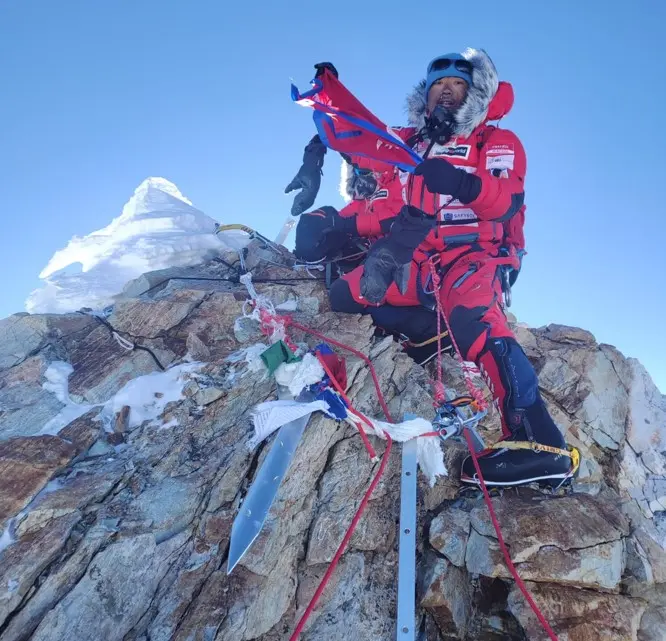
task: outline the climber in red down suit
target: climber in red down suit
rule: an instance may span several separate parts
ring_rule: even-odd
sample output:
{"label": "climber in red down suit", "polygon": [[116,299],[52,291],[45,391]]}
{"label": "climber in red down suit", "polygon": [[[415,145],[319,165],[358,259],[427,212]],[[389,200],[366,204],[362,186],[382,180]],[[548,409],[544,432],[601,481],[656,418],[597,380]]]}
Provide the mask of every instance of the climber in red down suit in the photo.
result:
{"label": "climber in red down suit", "polygon": [[[501,270],[509,268],[512,282],[517,277],[523,252],[524,192],[526,157],[520,140],[513,132],[487,124],[505,116],[514,104],[511,84],[498,81],[497,71],[485,51],[469,49],[462,54],[441,55],[428,65],[426,79],[420,82],[408,99],[410,127],[395,130],[424,160],[412,174],[370,164],[367,159],[349,158],[358,175],[368,178],[363,169],[369,169],[386,192],[383,206],[368,214],[368,202],[355,214],[343,217],[330,207],[317,210],[310,215],[328,217],[328,227],[350,237],[361,235],[377,237],[364,263],[332,284],[330,295],[333,310],[351,313],[370,313],[377,324],[403,333],[413,339],[436,334],[431,262],[439,274],[441,302],[464,360],[476,362],[495,399],[502,416],[503,441],[539,444],[566,451],[564,438],[548,412],[539,391],[536,373],[509,327],[502,306]],[[572,461],[562,453],[532,449],[513,449],[506,448],[487,450],[478,460],[485,480],[488,485],[513,485],[566,478]],[[462,467],[462,482],[478,483],[473,463],[468,456]]]}

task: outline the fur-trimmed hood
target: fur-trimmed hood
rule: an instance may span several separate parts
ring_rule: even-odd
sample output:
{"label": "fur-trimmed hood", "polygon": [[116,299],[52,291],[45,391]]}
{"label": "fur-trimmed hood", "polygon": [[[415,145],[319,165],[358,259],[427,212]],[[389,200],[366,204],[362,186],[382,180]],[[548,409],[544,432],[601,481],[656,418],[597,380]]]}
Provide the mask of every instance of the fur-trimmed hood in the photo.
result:
{"label": "fur-trimmed hood", "polygon": [[[493,62],[484,50],[469,48],[460,54],[472,64],[472,85],[469,87],[467,97],[455,116],[456,123],[453,134],[468,137],[480,125],[488,121],[498,120],[508,114],[513,106],[514,96],[512,87],[508,82],[499,81],[497,71]],[[422,79],[407,97],[406,105],[409,126],[421,130],[425,125],[425,112],[427,101],[426,90],[426,80]],[[372,186],[355,173],[343,159],[341,172],[340,193],[346,201],[356,198],[367,197],[366,193]]]}
{"label": "fur-trimmed hood", "polygon": [[[507,114],[513,105],[513,91],[511,85],[505,82],[499,82],[497,71],[491,59],[484,50],[468,48],[461,55],[471,63],[473,69],[472,74],[472,84],[469,88],[466,100],[455,115],[456,124],[453,134],[467,137],[480,125],[489,120],[497,120]],[[407,97],[407,113],[410,126],[420,129],[425,126],[425,113],[427,100],[426,91],[426,82],[424,78]]]}

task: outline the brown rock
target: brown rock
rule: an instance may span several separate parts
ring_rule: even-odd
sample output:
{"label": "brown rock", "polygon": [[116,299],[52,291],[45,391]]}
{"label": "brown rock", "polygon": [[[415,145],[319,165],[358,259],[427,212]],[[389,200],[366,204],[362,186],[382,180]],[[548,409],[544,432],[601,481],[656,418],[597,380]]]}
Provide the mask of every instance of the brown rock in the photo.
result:
{"label": "brown rock", "polygon": [[0,594],[0,627],[5,622],[7,618],[21,602],[26,593],[32,588],[35,581],[42,571],[61,553],[73,527],[78,523],[81,517],[78,513],[73,513],[53,521],[48,528],[41,529],[34,534],[24,537],[0,553],[0,585],[4,587]]}
{"label": "brown rock", "polygon": [[105,402],[121,389],[129,381],[139,376],[159,370],[156,363],[148,353],[142,350],[126,351],[115,341],[106,327],[100,325],[80,340],[68,346],[69,361],[74,370],[69,379],[70,396],[78,402],[99,403]]}
{"label": "brown rock", "polygon": [[0,443],[0,524],[21,511],[44,486],[64,467],[69,463],[76,453],[75,447],[61,438],[54,436],[40,436],[36,437],[11,439]]}
{"label": "brown rock", "polygon": [[214,292],[195,309],[179,327],[177,333],[171,333],[172,337],[180,344],[186,343],[189,336],[195,334],[202,343],[207,347],[211,360],[221,359],[237,349],[239,345],[234,334],[234,321],[243,315],[243,304],[248,296],[237,296],[230,292]]}
{"label": "brown rock", "polygon": [[[558,586],[528,583],[527,588],[538,606],[558,637],[570,641],[594,641],[604,639],[616,641],[636,641],[641,617],[645,609],[645,603],[641,600],[615,595]],[[547,641],[549,638],[518,588],[514,586],[509,594],[508,607],[522,625],[530,641]]]}
{"label": "brown rock", "polygon": [[28,358],[19,364],[9,369],[0,372],[0,388],[5,389],[20,385],[31,384],[41,385],[44,373],[49,368],[49,362],[42,354],[38,354]]}
{"label": "brown rock", "polygon": [[62,342],[66,345],[68,341],[75,340],[84,335],[97,325],[98,321],[91,315],[74,312],[75,313],[55,314],[46,314],[50,340],[56,339]]}
{"label": "brown rock", "polygon": [[91,473],[82,473],[58,483],[48,492],[41,494],[31,505],[27,514],[18,525],[16,532],[17,536],[21,537],[33,533],[49,524],[53,520],[82,509],[89,505],[103,500],[121,478],[123,471],[121,467],[103,474]]}
{"label": "brown rock", "polygon": [[[615,589],[619,583],[625,566],[625,550],[624,539],[629,533],[629,524],[612,503],[586,495],[575,495],[559,498],[545,497],[538,495],[528,502],[524,498],[504,497],[492,500],[513,560],[522,577],[531,580],[607,589]],[[509,577],[486,507],[480,506],[472,511],[471,518],[472,531],[467,545],[466,564],[470,572],[492,577]]]}
{"label": "brown rock", "polygon": [[59,437],[71,443],[74,447],[77,455],[88,450],[99,437],[101,429],[101,424],[97,419],[102,408],[95,408],[73,421],[58,433]]}
{"label": "brown rock", "polygon": [[555,342],[576,345],[592,345],[596,344],[596,340],[594,336],[591,332],[575,327],[556,324],[549,324],[542,333],[547,338]]}
{"label": "brown rock", "polygon": [[431,558],[427,563],[424,580],[425,590],[420,602],[421,606],[428,609],[442,634],[447,638],[465,638],[472,607],[472,591],[469,574],[443,559]]}
{"label": "brown rock", "polygon": [[460,509],[450,509],[444,511],[431,522],[429,540],[432,547],[447,557],[451,563],[458,567],[465,567],[465,552],[470,529],[470,514]]}
{"label": "brown rock", "polygon": [[[156,636],[151,628],[150,638],[162,641],[207,641],[204,631],[209,631],[209,638],[214,638],[221,624],[225,621],[230,608],[234,606],[235,598],[238,594],[242,594],[243,586],[232,576],[227,576],[226,571],[216,571],[211,574],[198,592],[197,597],[188,604],[180,621],[176,621],[174,632],[168,636]],[[237,607],[238,615],[238,624],[242,627],[246,608]],[[217,637],[223,639],[244,639],[241,634]]]}
{"label": "brown rock", "polygon": [[214,514],[207,514],[203,520],[201,525],[202,537],[208,544],[215,545],[225,544],[229,539],[231,528],[236,514],[230,510],[221,510]]}
{"label": "brown rock", "polygon": [[130,411],[132,409],[128,406],[123,406],[116,416],[114,424],[114,433],[123,433],[128,431]]}
{"label": "brown rock", "polygon": [[163,335],[169,330],[180,324],[205,297],[207,293],[200,291],[183,290],[172,293],[169,299],[159,300],[130,299],[119,301],[114,308],[114,312],[108,321],[117,331],[127,333],[134,337],[153,338]]}
{"label": "brown rock", "polygon": [[106,441],[109,445],[116,446],[121,444],[125,442],[125,434],[113,432],[114,433],[106,433]]}

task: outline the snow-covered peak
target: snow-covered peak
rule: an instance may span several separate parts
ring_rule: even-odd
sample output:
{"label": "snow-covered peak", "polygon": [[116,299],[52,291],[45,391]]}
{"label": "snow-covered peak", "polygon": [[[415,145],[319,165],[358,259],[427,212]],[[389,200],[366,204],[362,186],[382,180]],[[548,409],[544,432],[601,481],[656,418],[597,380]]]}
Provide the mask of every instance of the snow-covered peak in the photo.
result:
{"label": "snow-covered peak", "polygon": [[225,248],[215,233],[216,222],[193,206],[174,184],[164,178],[150,177],[143,181],[123,208],[122,213],[107,226],[86,236],[72,238],[66,247],[56,252],[39,276],[45,281],[44,286],[32,292],[26,302],[26,310],[32,313],[64,313],[87,307],[98,309],[111,304],[127,282],[147,272],[173,266],[187,266],[201,263]]}
{"label": "snow-covered peak", "polygon": [[[144,214],[155,204],[168,204],[172,200],[180,201],[190,206],[193,206],[192,202],[182,194],[176,185],[168,180],[160,177],[149,177],[142,182],[135,190],[134,194],[124,206],[120,219],[125,219],[138,216]],[[179,203],[171,203],[177,206]]]}

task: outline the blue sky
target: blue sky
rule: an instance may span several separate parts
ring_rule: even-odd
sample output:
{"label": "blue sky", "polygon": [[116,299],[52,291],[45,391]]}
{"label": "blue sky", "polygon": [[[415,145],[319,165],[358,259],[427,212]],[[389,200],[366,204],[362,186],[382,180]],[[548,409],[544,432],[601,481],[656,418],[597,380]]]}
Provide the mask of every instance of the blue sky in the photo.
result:
{"label": "blue sky", "polygon": [[[666,3],[597,1],[442,2],[240,2],[156,0],[3,0],[0,6],[0,182],[3,186],[0,243],[0,272],[3,276],[0,317],[19,311],[50,256],[74,235],[84,235],[108,224],[144,177],[157,174],[173,181],[200,208],[220,222],[245,222],[274,237],[288,213],[291,199],[282,192],[301,162],[302,148],[314,132],[310,112],[290,102],[290,78],[305,90],[317,61],[332,60],[345,84],[386,123],[404,124],[404,98],[433,56],[471,46],[487,49],[503,79],[512,82],[517,97],[513,111],[501,124],[516,131],[526,149],[529,164],[526,185],[528,255],[514,295],[514,312],[533,327],[557,322],[589,328],[599,341],[616,345],[625,355],[639,358],[666,392],[666,349],[663,335],[666,219],[663,193],[666,134],[661,120],[664,108],[663,74],[666,67],[662,28],[666,21]],[[338,194],[339,156],[330,151],[317,204],[342,205]]]}

